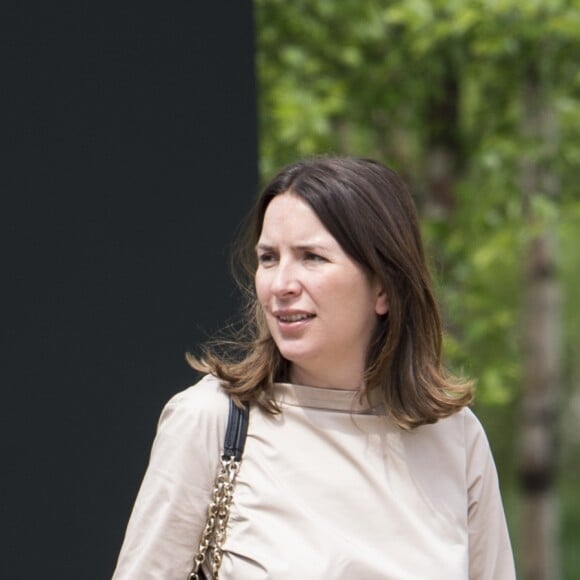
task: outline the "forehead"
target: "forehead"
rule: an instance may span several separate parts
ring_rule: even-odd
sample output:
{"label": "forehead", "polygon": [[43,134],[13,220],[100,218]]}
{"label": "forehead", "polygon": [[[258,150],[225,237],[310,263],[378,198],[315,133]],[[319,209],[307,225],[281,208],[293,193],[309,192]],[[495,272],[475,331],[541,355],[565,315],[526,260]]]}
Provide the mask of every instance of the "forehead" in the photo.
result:
{"label": "forehead", "polygon": [[335,240],[322,223],[309,204],[300,197],[292,193],[283,193],[274,197],[267,207],[264,216],[260,237],[260,241],[273,239],[286,239],[299,240],[307,237],[309,242],[316,239]]}

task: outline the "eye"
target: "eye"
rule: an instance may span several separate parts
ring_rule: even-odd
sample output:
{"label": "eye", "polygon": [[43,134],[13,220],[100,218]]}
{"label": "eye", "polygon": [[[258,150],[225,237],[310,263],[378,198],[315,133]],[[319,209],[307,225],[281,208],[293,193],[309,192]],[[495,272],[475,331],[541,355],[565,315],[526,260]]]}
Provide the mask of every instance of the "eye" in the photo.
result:
{"label": "eye", "polygon": [[304,260],[312,262],[325,262],[328,260],[322,256],[313,252],[307,251],[304,255]]}
{"label": "eye", "polygon": [[276,261],[276,257],[274,253],[272,252],[262,252],[258,254],[257,259],[259,264],[265,266],[266,266],[270,265]]}

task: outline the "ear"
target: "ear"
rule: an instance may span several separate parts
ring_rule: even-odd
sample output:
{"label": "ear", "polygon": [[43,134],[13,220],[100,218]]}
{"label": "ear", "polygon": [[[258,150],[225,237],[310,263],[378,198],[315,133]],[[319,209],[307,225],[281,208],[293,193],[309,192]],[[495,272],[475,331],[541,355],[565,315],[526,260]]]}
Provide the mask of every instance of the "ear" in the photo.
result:
{"label": "ear", "polygon": [[389,309],[389,304],[387,294],[383,288],[379,288],[375,304],[375,313],[380,316],[386,314]]}

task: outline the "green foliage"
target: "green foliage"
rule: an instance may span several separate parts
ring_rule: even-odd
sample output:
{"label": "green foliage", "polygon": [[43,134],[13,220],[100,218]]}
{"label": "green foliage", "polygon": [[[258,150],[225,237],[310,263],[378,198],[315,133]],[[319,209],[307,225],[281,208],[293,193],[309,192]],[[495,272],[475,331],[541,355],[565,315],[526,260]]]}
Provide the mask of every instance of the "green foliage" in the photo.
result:
{"label": "green foliage", "polygon": [[[567,216],[578,197],[576,186],[580,177],[580,8],[579,0],[345,0],[339,3],[331,0],[256,0],[260,108],[261,168],[264,178],[282,165],[307,154],[336,153],[374,156],[397,168],[410,183],[423,213],[428,246],[433,248],[436,277],[440,280],[439,292],[448,325],[446,352],[449,365],[478,378],[480,400],[503,404],[515,396],[521,376],[519,308],[523,253],[527,239],[562,215]],[[559,120],[558,148],[525,134],[521,129],[523,78],[533,68]],[[558,174],[561,185],[561,199],[551,202],[539,195],[532,198],[533,225],[522,216],[521,163],[523,158],[540,160]],[[449,144],[453,155],[454,206],[451,212],[429,211],[428,157],[435,146]],[[457,115],[450,117],[437,114],[446,103],[449,78],[457,82]],[[563,280],[571,283],[573,255],[564,253],[561,265]],[[569,248],[580,236],[563,224],[560,242]],[[565,302],[568,321],[580,307],[578,299]]]}
{"label": "green foliage", "polygon": [[[575,549],[580,522],[577,483],[580,476],[578,423],[580,408],[580,188],[580,0],[308,0],[255,0],[259,97],[260,165],[264,180],[277,168],[306,155],[328,153],[373,156],[396,168],[410,184],[420,211],[446,324],[445,353],[448,367],[478,379],[478,411],[489,433],[508,500],[512,497],[515,405],[522,377],[521,324],[523,269],[529,239],[548,231],[555,235],[558,249],[558,273],[562,287],[562,325],[564,376],[563,500],[568,508],[563,521],[564,578],[573,578],[579,562]],[[522,193],[526,169],[532,162],[557,180],[557,186],[535,180],[536,191]],[[530,96],[555,118],[555,133],[542,132],[542,117],[530,122]],[[434,179],[434,159],[444,178],[439,184]]]}
{"label": "green foliage", "polygon": [[580,536],[580,494],[578,494],[578,487],[580,484],[580,477],[576,478],[562,484],[560,492],[563,500],[562,502],[566,507],[562,514],[562,557],[563,578],[572,580],[578,577],[578,571],[580,568],[580,553],[578,550],[578,539]]}

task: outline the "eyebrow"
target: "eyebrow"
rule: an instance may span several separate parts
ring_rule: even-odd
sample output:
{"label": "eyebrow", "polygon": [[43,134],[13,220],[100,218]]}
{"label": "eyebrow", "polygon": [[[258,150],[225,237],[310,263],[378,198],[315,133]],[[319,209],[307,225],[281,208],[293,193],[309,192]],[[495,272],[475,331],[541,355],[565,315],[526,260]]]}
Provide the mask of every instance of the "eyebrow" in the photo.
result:
{"label": "eyebrow", "polygon": [[[293,249],[302,251],[321,250],[328,251],[329,249],[328,247],[321,244],[311,243],[313,244],[300,244],[291,248]],[[260,243],[256,245],[256,251],[272,251],[274,248],[274,246],[268,244]]]}

